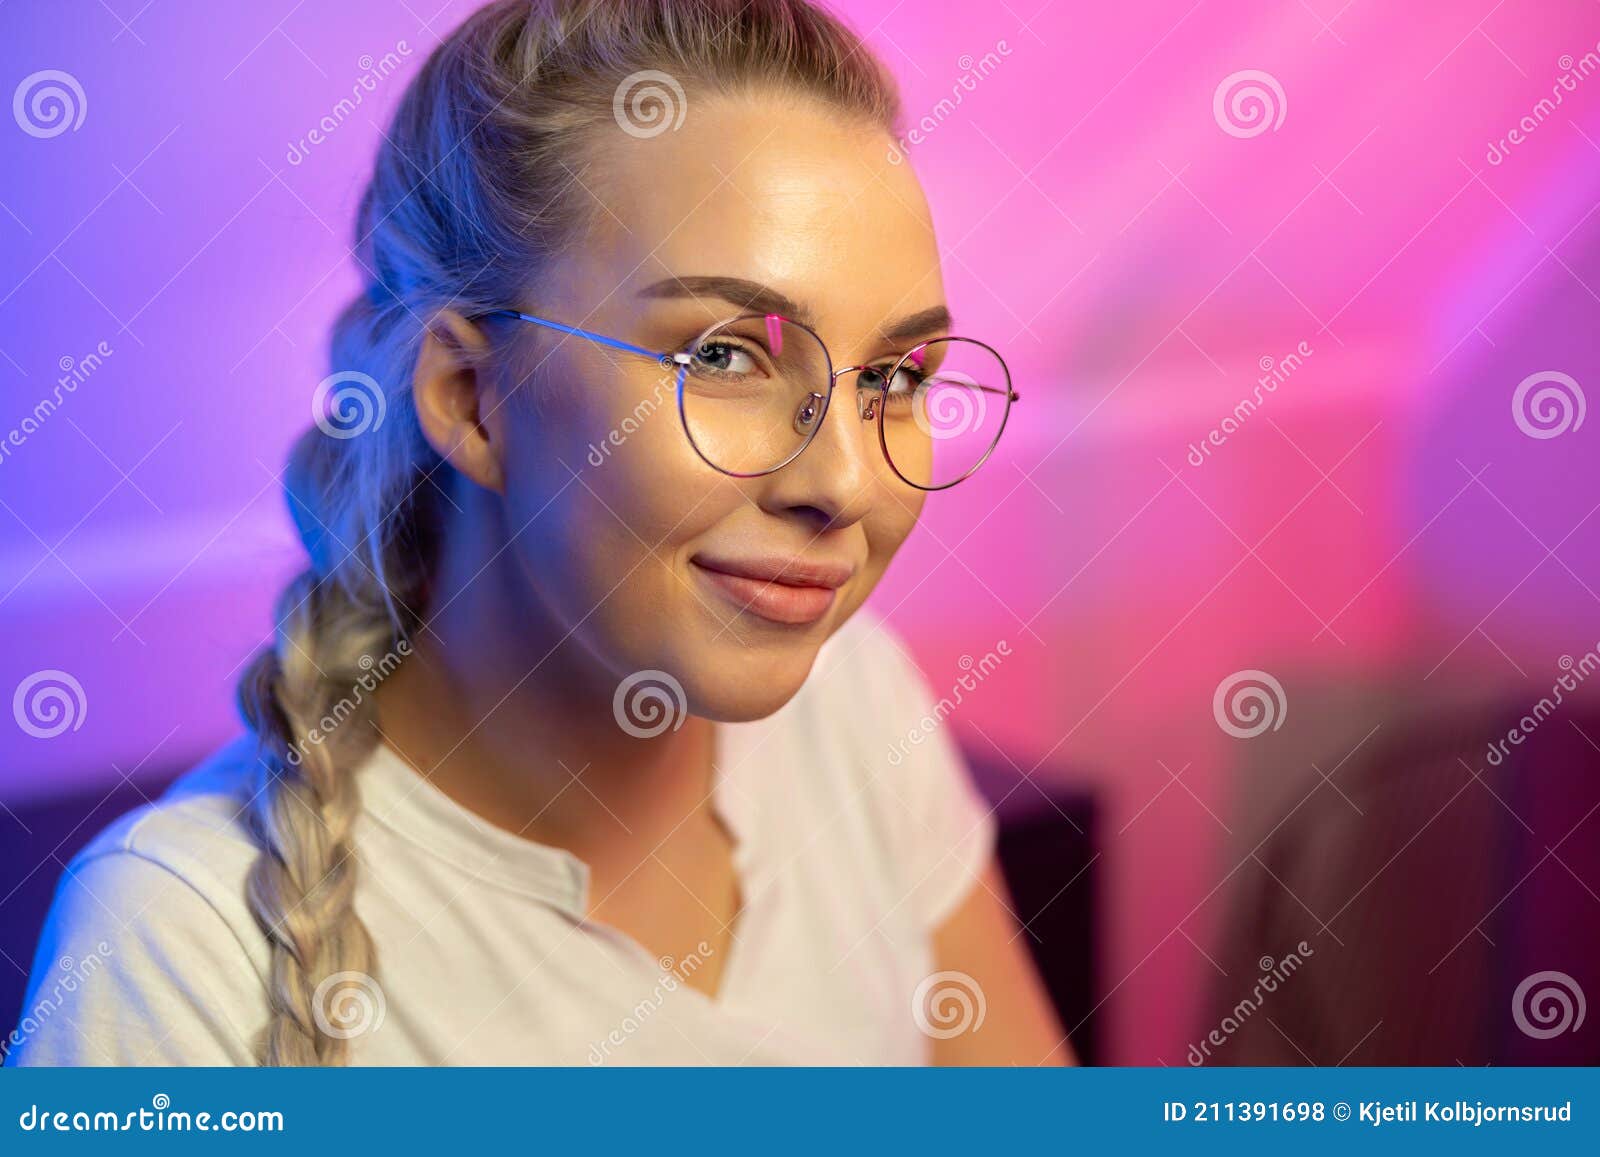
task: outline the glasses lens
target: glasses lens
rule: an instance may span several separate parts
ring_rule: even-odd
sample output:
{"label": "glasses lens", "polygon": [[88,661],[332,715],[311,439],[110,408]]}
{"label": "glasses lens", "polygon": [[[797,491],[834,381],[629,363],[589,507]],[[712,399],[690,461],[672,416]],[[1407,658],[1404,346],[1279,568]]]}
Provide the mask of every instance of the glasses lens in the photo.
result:
{"label": "glasses lens", "polygon": [[882,413],[884,448],[892,466],[908,483],[930,489],[951,485],[976,470],[998,441],[1010,406],[1011,386],[1008,370],[1001,358],[981,342],[951,337],[927,343],[906,356],[889,387]]}
{"label": "glasses lens", "polygon": [[731,321],[702,337],[683,370],[682,403],[686,430],[697,451],[712,465],[729,474],[754,475],[782,466],[807,444],[821,422],[831,383],[831,366],[825,348],[809,330],[774,315],[755,315]]}

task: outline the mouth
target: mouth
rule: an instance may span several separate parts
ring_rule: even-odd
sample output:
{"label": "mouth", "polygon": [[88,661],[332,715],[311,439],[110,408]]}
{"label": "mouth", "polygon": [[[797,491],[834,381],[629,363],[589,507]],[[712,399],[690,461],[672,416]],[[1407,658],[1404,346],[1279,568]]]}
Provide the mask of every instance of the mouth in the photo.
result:
{"label": "mouth", "polygon": [[790,625],[808,625],[821,619],[833,605],[839,588],[855,573],[849,564],[773,556],[737,559],[696,554],[690,561],[709,586],[735,604],[737,608],[772,622]]}

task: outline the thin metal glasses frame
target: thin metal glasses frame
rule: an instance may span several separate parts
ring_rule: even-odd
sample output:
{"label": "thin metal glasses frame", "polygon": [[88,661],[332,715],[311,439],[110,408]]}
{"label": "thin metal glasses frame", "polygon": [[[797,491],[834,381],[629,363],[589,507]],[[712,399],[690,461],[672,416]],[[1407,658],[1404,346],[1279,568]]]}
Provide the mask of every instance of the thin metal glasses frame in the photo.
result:
{"label": "thin metal glasses frame", "polygon": [[[684,351],[659,352],[596,332],[506,308],[475,315],[472,321],[496,318],[514,319],[656,361],[664,368],[677,368],[676,395],[681,428],[699,458],[714,470],[731,477],[752,478],[774,473],[794,461],[811,444],[826,415],[839,375],[879,368],[866,363],[834,369],[825,342],[807,325],[779,315],[743,314],[707,326]],[[712,334],[745,320],[777,321],[798,327],[815,339],[828,368],[828,394],[810,394],[821,401],[821,410],[801,444],[777,465],[755,472],[735,472],[712,462],[695,440],[685,407],[684,384],[694,350],[698,350]],[[857,410],[862,420],[876,419],[880,449],[895,475],[914,488],[930,492],[947,489],[972,476],[993,454],[1009,418],[1010,406],[1021,398],[1012,386],[1008,365],[994,348],[976,339],[952,335],[920,343],[899,357],[879,388],[866,388],[878,396],[875,402]],[[1006,407],[993,440],[980,458],[958,478],[938,485],[922,485],[905,476],[895,464],[887,444],[884,417],[889,386],[908,363],[915,365],[915,355],[934,341],[963,341],[979,347],[995,358],[1005,376],[1004,389],[978,384],[976,388],[1006,397]]]}

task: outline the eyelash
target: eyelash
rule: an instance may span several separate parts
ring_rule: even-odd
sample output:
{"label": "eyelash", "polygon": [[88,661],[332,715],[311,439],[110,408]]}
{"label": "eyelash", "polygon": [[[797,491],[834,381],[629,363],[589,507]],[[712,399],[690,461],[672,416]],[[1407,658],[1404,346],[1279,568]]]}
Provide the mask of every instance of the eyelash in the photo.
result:
{"label": "eyelash", "polygon": [[[758,353],[762,359],[770,363],[772,355],[760,343],[734,335],[719,335],[715,344],[741,350],[747,354]],[[865,368],[875,370],[886,376],[906,355],[902,354],[874,363],[867,363]],[[901,371],[914,378],[918,385],[926,380],[927,374],[908,362]],[[699,335],[695,334],[685,338],[685,346],[693,342]],[[890,396],[906,396],[908,391],[890,391]]]}

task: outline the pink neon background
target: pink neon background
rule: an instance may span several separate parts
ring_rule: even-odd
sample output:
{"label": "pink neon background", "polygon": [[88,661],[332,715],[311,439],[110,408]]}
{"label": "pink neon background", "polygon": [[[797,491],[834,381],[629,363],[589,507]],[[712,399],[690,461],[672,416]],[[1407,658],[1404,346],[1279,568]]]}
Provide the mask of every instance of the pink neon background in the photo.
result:
{"label": "pink neon background", "polygon": [[[1395,675],[1481,687],[1546,674],[1599,640],[1600,526],[1595,466],[1600,417],[1557,439],[1528,438],[1511,419],[1511,392],[1529,373],[1556,369],[1600,390],[1600,78],[1589,78],[1497,165],[1486,155],[1563,73],[1558,59],[1596,50],[1600,10],[1582,0],[1287,4],[1166,0],[917,6],[855,0],[841,6],[900,74],[910,115],[928,116],[987,52],[1000,61],[909,153],[936,206],[957,327],[1005,350],[1024,400],[984,480],[941,495],[874,602],[907,633],[936,688],[1004,637],[1016,653],[956,717],[964,739],[1003,750],[1021,771],[1094,786],[1105,808],[1108,929],[1103,951],[1109,1060],[1182,1064],[1216,929],[1226,821],[1250,782],[1237,773],[1246,749],[1212,720],[1212,690],[1240,668],[1273,670],[1295,704],[1315,685],[1377,686]],[[59,362],[109,340],[116,353],[64,411],[0,467],[0,686],[47,666],[76,672],[91,704],[84,729],[45,743],[8,729],[0,741],[0,802],[37,798],[66,785],[182,764],[230,731],[232,672],[265,632],[270,599],[297,552],[273,479],[324,367],[324,327],[356,285],[343,251],[365,164],[403,76],[295,166],[285,152],[360,76],[357,58],[410,42],[409,69],[469,5],[226,6],[174,0],[118,17],[93,2],[0,13],[9,84],[36,68],[64,68],[83,80],[91,104],[82,130],[47,142],[0,131],[0,364],[8,428],[49,388]],[[1279,128],[1244,140],[1219,129],[1212,96],[1221,78],[1245,68],[1271,72],[1288,98]],[[1195,467],[1186,458],[1263,372],[1304,341],[1314,351],[1243,427]]]}

